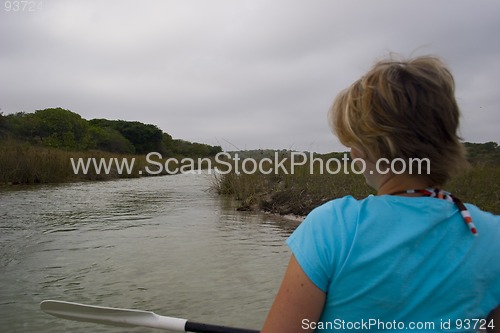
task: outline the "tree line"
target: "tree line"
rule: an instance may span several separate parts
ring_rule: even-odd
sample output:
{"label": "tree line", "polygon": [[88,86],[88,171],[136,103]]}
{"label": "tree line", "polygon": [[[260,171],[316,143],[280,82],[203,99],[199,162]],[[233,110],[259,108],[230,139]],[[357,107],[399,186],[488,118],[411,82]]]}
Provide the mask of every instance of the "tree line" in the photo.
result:
{"label": "tree line", "polygon": [[[200,157],[213,156],[222,151],[221,146],[212,146],[200,143],[193,143],[185,140],[177,139],[159,129],[156,125],[146,124],[136,121],[98,119],[86,120],[76,113],[62,108],[49,108],[29,113],[21,112],[5,115],[0,112],[0,139],[11,139],[28,142],[37,145],[62,149],[79,151],[96,150],[115,153],[136,154],[146,154],[150,152],[160,152],[163,156],[186,157]],[[500,147],[496,142],[476,143],[464,142],[470,162],[500,162]],[[256,155],[263,155],[262,151]]]}
{"label": "tree line", "polygon": [[164,132],[155,125],[143,123],[136,121],[97,119],[86,120],[76,113],[62,108],[48,108],[30,113],[20,112],[6,115],[0,114],[0,139],[11,139],[28,142],[32,144],[62,149],[79,151],[96,150],[116,153],[135,154],[146,154],[150,152],[158,152],[165,156],[199,157],[214,156],[223,150],[220,146],[212,146],[200,143],[195,143],[179,139],[173,139],[171,135]]}
{"label": "tree line", "polygon": [[476,143],[465,142],[464,144],[467,151],[467,156],[470,162],[475,163],[491,163],[500,164],[500,146],[496,142]]}

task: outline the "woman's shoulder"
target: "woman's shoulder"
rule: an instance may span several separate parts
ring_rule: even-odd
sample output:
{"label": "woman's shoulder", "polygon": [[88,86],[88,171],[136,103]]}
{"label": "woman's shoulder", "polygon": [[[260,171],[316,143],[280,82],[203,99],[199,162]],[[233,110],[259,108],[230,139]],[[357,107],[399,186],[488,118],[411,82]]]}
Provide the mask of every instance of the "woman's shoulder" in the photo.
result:
{"label": "woman's shoulder", "polygon": [[345,213],[345,211],[352,212],[359,210],[360,204],[360,200],[357,199],[350,195],[330,200],[315,208],[308,214],[308,218],[310,216],[318,217],[316,216],[330,216],[333,214],[337,214],[340,212]]}
{"label": "woman's shoulder", "polygon": [[331,214],[332,212],[353,213],[358,211],[366,206],[373,206],[384,205],[387,198],[387,196],[380,196],[370,195],[364,198],[360,199],[355,198],[351,194],[346,196],[330,200],[319,206],[313,209],[310,214]]}
{"label": "woman's shoulder", "polygon": [[468,203],[464,203],[478,229],[482,229],[487,228],[488,232],[495,230],[500,235],[500,215],[496,215],[488,211],[483,210],[475,205]]}
{"label": "woman's shoulder", "polygon": [[484,210],[473,204],[469,203],[466,203],[464,204],[471,214],[477,215],[477,216],[486,218],[492,220],[500,220],[500,215],[496,215],[488,211]]}
{"label": "woman's shoulder", "polygon": [[306,217],[302,224],[310,225],[310,228],[312,228],[318,232],[331,230],[332,228],[336,230],[349,229],[353,225],[353,221],[358,221],[360,213],[361,201],[350,195],[328,201],[312,210]]}

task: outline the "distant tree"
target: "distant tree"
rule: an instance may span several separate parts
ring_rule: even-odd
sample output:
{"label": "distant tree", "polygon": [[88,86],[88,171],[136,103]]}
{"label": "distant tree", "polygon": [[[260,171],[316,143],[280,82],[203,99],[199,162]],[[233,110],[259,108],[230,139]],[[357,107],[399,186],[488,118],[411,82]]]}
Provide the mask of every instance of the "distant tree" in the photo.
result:
{"label": "distant tree", "polygon": [[105,128],[111,128],[116,130],[124,137],[133,144],[136,153],[141,154],[146,154],[152,151],[156,151],[161,150],[163,138],[163,133],[157,126],[149,124],[145,124],[135,121],[133,122],[120,120],[93,119],[89,122],[94,126]]}
{"label": "distant tree", "polygon": [[191,142],[185,140],[179,139],[174,139],[172,143],[173,143],[173,153],[178,155],[189,156],[190,156],[190,152],[189,149]]}
{"label": "distant tree", "polygon": [[28,141],[35,144],[41,144],[52,147],[68,149],[77,149],[81,150],[94,149],[120,153],[127,153],[146,154],[154,151],[159,152],[166,156],[187,157],[202,157],[213,156],[222,151],[221,146],[212,146],[200,143],[193,143],[185,140],[175,139],[170,135],[161,131],[157,126],[134,121],[95,119],[88,121],[72,111],[60,108],[51,108],[28,113],[20,112],[4,116],[0,112],[0,137],[11,137],[15,139]]}
{"label": "distant tree", "polygon": [[87,136],[88,123],[77,114],[61,108],[48,109],[40,110],[33,113],[18,112],[3,117],[4,123],[4,131],[10,137],[20,140],[25,140],[34,143],[41,143],[47,146],[70,149],[85,149],[87,146]]}
{"label": "distant tree", "polygon": [[464,144],[466,148],[467,152],[467,156],[470,162],[474,163],[481,162],[491,162],[500,163],[500,146],[495,142],[477,143],[473,143],[465,142]]}
{"label": "distant tree", "polygon": [[160,153],[161,153],[167,156],[172,156],[174,153],[174,141],[172,137],[172,136],[167,133],[163,133],[162,141],[162,145]]}
{"label": "distant tree", "polygon": [[6,136],[7,134],[7,121],[5,116],[4,116],[2,112],[0,112],[0,138],[2,138]]}
{"label": "distant tree", "polygon": [[33,138],[34,126],[30,120],[27,114],[23,112],[19,112],[5,116],[4,117],[6,130],[8,135],[13,138],[31,141]]}
{"label": "distant tree", "polygon": [[194,158],[198,157],[202,157],[215,156],[218,152],[222,152],[222,148],[219,146],[212,146],[205,144],[197,143],[193,143],[185,140],[179,139],[172,139],[172,152],[173,154],[185,156]]}
{"label": "distant tree", "polygon": [[39,138],[44,145],[58,148],[77,149],[86,149],[88,146],[88,125],[87,121],[77,114],[68,110],[60,108],[48,108],[50,109],[38,110],[31,114],[25,115],[25,130],[29,130],[32,137]]}
{"label": "distant tree", "polygon": [[128,140],[119,132],[113,128],[105,127],[104,128],[95,126],[91,126],[89,130],[90,140],[91,144],[89,147],[100,150],[112,152],[123,153],[134,153],[135,149],[132,143]]}
{"label": "distant tree", "polygon": [[211,146],[210,149],[209,156],[214,156],[223,151],[221,146]]}
{"label": "distant tree", "polygon": [[190,155],[193,156],[208,156],[210,153],[210,146],[206,145],[207,144],[196,143],[192,143],[191,147],[190,148]]}

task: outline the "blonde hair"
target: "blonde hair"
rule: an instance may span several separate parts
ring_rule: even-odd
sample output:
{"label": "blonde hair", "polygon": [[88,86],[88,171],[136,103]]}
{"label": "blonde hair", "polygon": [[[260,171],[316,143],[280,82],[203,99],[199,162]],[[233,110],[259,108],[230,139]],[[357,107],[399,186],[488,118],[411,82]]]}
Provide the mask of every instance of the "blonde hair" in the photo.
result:
{"label": "blonde hair", "polygon": [[454,94],[455,85],[452,74],[440,59],[430,56],[421,56],[407,61],[385,60],[377,62],[369,72],[337,96],[329,113],[331,125],[339,139],[344,145],[360,149],[371,162],[384,157],[391,161],[397,158],[405,160],[429,158],[430,162],[430,170],[424,170],[420,173],[427,176],[431,186],[442,185],[467,165],[464,148],[457,133],[460,114]]}

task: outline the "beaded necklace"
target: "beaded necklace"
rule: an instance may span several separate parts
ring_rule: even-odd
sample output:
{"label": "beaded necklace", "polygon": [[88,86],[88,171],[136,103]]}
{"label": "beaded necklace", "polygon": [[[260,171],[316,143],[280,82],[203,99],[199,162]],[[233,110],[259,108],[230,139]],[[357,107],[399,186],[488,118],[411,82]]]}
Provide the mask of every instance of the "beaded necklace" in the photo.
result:
{"label": "beaded necklace", "polygon": [[424,196],[437,198],[446,200],[455,204],[459,210],[466,224],[469,228],[473,235],[477,236],[477,231],[476,227],[473,222],[470,213],[465,206],[462,201],[454,196],[450,193],[436,188],[428,188],[426,189],[414,189],[399,191],[390,194],[390,195],[407,194],[420,194]]}

